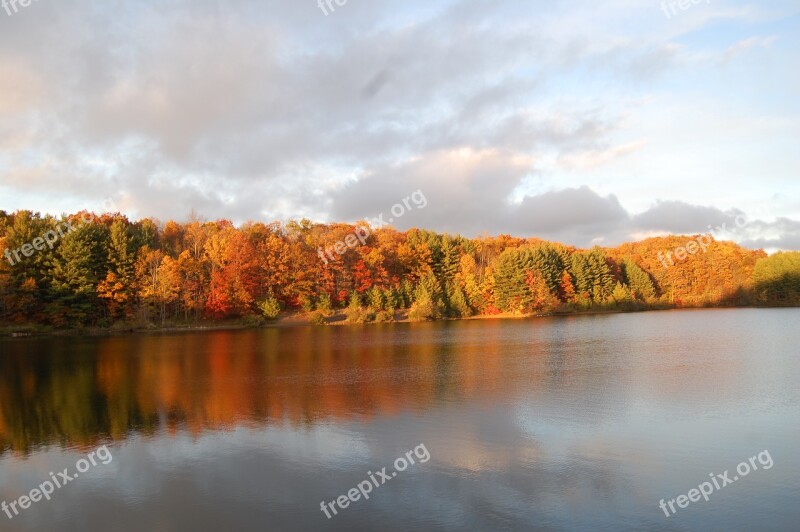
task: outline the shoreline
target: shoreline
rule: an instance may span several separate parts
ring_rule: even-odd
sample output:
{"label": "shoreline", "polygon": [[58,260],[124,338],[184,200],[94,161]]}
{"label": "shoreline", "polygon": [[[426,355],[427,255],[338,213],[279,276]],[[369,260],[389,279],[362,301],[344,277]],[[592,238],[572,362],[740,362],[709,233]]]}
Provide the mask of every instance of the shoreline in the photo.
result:
{"label": "shoreline", "polygon": [[509,313],[476,315],[464,318],[455,318],[449,317],[432,320],[417,321],[408,319],[408,310],[396,311],[394,320],[357,323],[347,321],[343,310],[339,310],[320,324],[313,323],[310,318],[314,313],[297,312],[257,325],[248,324],[238,320],[231,320],[223,322],[201,322],[182,324],[172,324],[161,327],[153,326],[110,327],[106,328],[96,327],[57,329],[48,326],[29,324],[20,325],[0,324],[0,339],[11,338],[54,337],[91,337],[136,336],[183,332],[226,331],[268,329],[278,329],[309,326],[314,327],[331,326],[335,327],[400,323],[430,323],[450,321],[487,320],[519,320],[537,318],[618,314],[679,310],[761,309],[770,308],[799,308],[795,306],[762,305],[739,306],[675,307],[670,306],[627,309],[590,309],[578,311],[555,311],[537,314],[515,314]]}

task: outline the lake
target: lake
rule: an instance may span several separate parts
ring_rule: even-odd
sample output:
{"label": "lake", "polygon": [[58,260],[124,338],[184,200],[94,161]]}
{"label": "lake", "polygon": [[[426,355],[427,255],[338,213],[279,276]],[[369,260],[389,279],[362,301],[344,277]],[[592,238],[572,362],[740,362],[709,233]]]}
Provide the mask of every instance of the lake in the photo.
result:
{"label": "lake", "polygon": [[[17,504],[0,516],[0,530],[202,531],[399,530],[797,530],[800,525],[800,309],[730,309],[501,320],[195,332],[96,338],[29,338],[0,340],[0,502]],[[697,487],[720,485],[698,500]]]}

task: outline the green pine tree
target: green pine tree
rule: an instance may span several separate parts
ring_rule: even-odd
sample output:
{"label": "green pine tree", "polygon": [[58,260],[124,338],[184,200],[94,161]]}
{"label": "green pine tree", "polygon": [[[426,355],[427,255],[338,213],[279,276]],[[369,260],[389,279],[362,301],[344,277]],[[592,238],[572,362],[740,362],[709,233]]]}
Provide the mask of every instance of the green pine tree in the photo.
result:
{"label": "green pine tree", "polygon": [[96,286],[107,270],[107,252],[106,248],[107,234],[107,227],[89,223],[81,226],[63,237],[57,251],[53,255],[49,263],[51,284],[50,285],[54,300],[48,305],[48,313],[51,317],[59,320],[63,319],[72,324],[85,324],[97,315],[97,301]]}
{"label": "green pine tree", "polygon": [[439,319],[441,316],[441,310],[440,305],[436,302],[427,285],[431,283],[420,283],[415,292],[415,300],[411,307],[409,314],[409,319],[413,321],[422,321]]}
{"label": "green pine tree", "polygon": [[648,274],[634,262],[630,259],[626,259],[623,263],[623,272],[628,285],[630,286],[631,296],[633,299],[646,301],[655,298],[656,292],[652,280]]}
{"label": "green pine tree", "polygon": [[494,274],[495,283],[494,288],[495,301],[499,309],[508,312],[525,312],[534,304],[528,281],[527,271],[535,270],[533,259],[529,250],[521,250],[516,248],[506,250],[498,257]]}
{"label": "green pine tree", "polygon": [[467,301],[466,295],[462,289],[457,283],[452,282],[447,285],[446,291],[449,314],[455,317],[468,317],[472,315],[472,311]]}
{"label": "green pine tree", "polygon": [[376,287],[377,286],[372,286],[366,293],[367,301],[370,308],[375,311],[379,311],[383,309],[385,304],[385,297],[383,291]]}
{"label": "green pine tree", "polygon": [[614,280],[606,259],[605,253],[600,247],[595,247],[589,254],[588,261],[590,274],[592,281],[592,299],[594,303],[599,304],[605,303],[611,296],[614,286]]}
{"label": "green pine tree", "polygon": [[593,280],[591,274],[587,257],[585,253],[581,252],[577,252],[572,255],[569,267],[569,272],[574,280],[574,286],[577,299],[587,299],[591,297],[593,286]]}
{"label": "green pine tree", "polygon": [[447,235],[442,236],[441,251],[441,256],[439,266],[437,270],[437,276],[445,285],[453,281],[460,268],[460,255],[457,247],[453,240]]}
{"label": "green pine tree", "polygon": [[631,294],[629,289],[620,282],[617,282],[614,289],[612,293],[612,297],[617,304],[621,304],[625,303],[630,302],[631,298]]}

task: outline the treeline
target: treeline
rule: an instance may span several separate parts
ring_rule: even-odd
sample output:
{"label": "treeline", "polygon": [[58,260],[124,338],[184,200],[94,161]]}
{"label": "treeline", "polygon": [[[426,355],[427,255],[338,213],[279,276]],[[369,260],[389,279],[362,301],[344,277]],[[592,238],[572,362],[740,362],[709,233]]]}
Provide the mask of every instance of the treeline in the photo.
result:
{"label": "treeline", "polygon": [[[800,253],[785,253],[769,257],[762,251],[750,251],[729,242],[711,242],[707,249],[665,268],[658,254],[685,244],[686,237],[654,238],[609,249],[584,250],[536,239],[521,239],[505,235],[473,239],[416,229],[400,232],[390,228],[371,229],[365,243],[324,261],[320,252],[354,234],[353,224],[315,224],[305,220],[283,224],[248,223],[238,228],[227,220],[160,223],[151,219],[131,221],[122,215],[82,213],[58,218],[25,211],[0,215],[0,321],[11,323],[40,323],[58,327],[103,326],[242,318],[255,324],[293,310],[309,311],[316,322],[344,308],[350,321],[391,320],[402,310],[415,320],[492,314],[562,312],[609,308],[638,309],[657,307],[770,304],[793,305],[800,303]],[[41,237],[67,221],[71,228],[45,244]]]}

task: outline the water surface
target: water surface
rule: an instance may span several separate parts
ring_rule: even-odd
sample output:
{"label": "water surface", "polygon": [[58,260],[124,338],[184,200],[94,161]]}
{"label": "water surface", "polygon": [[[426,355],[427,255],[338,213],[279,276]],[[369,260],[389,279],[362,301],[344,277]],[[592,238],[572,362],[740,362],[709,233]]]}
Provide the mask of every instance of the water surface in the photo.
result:
{"label": "water surface", "polygon": [[[13,518],[0,513],[0,530],[99,530],[108,531],[281,530],[796,530],[800,520],[800,328],[800,309],[739,309],[678,311],[553,318],[207,332],[107,338],[0,339],[0,501],[12,502],[104,444],[113,456]],[[766,450],[774,464],[769,470],[763,467],[666,518],[658,501],[673,499],[720,473]],[[412,465],[329,519],[319,508],[357,485],[422,443],[430,459]]]}

